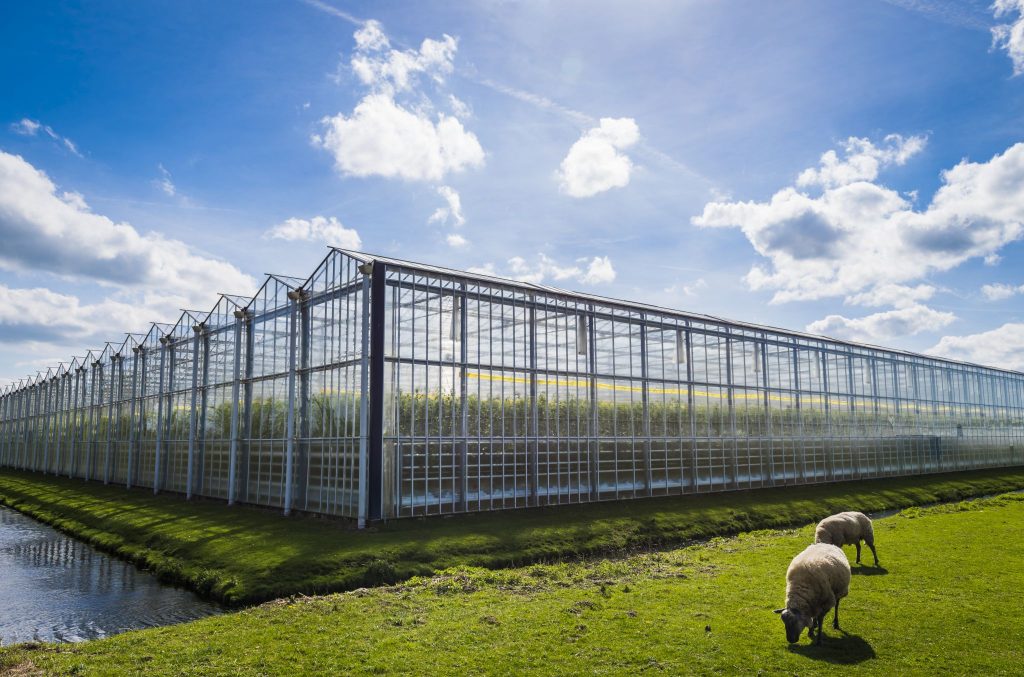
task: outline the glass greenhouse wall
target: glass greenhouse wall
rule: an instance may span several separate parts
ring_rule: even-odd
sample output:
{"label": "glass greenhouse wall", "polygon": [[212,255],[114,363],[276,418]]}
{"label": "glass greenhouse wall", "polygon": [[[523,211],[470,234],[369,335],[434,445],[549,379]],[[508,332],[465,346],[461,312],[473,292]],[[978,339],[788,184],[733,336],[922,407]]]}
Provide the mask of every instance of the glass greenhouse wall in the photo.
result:
{"label": "glass greenhouse wall", "polygon": [[4,391],[0,400],[0,465],[92,480],[214,498],[367,520],[938,472],[1024,463],[1024,374],[801,334],[335,249],[307,279],[271,275],[254,298],[223,295],[210,313],[184,312],[174,325],[154,324],[149,331],[61,365]]}

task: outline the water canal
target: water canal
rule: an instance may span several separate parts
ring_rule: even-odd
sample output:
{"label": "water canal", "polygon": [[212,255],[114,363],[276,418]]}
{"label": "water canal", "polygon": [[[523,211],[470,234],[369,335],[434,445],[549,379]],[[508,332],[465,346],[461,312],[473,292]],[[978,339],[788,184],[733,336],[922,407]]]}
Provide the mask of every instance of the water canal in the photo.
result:
{"label": "water canal", "polygon": [[183,622],[221,612],[221,608],[189,591],[160,583],[154,576],[12,510],[0,506],[0,641],[3,645],[34,640],[49,641],[79,641],[97,638],[128,630]]}

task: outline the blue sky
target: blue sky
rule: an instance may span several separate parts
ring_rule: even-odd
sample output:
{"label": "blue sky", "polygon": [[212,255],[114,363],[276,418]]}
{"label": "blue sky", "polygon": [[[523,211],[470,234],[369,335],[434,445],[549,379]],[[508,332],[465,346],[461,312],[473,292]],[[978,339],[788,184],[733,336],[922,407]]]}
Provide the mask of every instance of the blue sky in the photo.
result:
{"label": "blue sky", "polygon": [[1024,130],[1024,0],[865,0],[861,2],[395,2],[283,1],[273,2],[26,3],[5,7],[0,42],[0,385],[160,321],[173,321],[179,308],[210,308],[219,292],[250,293],[267,271],[305,276],[331,243],[421,261],[539,281],[556,286],[1024,370]]}

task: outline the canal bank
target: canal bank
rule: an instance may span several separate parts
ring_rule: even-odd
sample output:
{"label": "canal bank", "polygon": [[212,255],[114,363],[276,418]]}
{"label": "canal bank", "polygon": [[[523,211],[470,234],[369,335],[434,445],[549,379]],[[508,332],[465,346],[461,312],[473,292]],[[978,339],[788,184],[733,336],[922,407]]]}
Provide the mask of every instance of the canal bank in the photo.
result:
{"label": "canal bank", "polygon": [[247,604],[298,594],[321,594],[395,582],[456,566],[503,567],[665,548],[692,540],[753,530],[804,525],[833,512],[851,509],[878,511],[961,499],[1024,489],[1024,467],[884,479],[694,496],[688,496],[389,522],[361,532],[344,522],[299,516],[284,518],[279,513],[210,501],[185,501],[177,495],[161,495],[37,474],[0,470],[0,502],[150,571],[163,581],[186,585],[208,598],[230,604]]}
{"label": "canal bank", "polygon": [[807,638],[788,646],[780,618],[771,612],[785,599],[785,572],[790,559],[813,539],[813,527],[759,531],[651,553],[494,570],[460,567],[400,584],[319,597],[296,597],[182,625],[122,634],[108,639],[71,645],[33,645],[0,649],[0,673],[26,674],[253,675],[330,674],[708,674],[822,674],[977,675],[1019,674],[1024,655],[1024,624],[1019,623],[1019,590],[1024,581],[1024,561],[1010,544],[1024,531],[1024,494],[1005,495],[911,510],[875,521],[875,534],[882,567],[854,564],[849,596],[843,600],[842,631],[827,624],[821,646],[812,646]]}

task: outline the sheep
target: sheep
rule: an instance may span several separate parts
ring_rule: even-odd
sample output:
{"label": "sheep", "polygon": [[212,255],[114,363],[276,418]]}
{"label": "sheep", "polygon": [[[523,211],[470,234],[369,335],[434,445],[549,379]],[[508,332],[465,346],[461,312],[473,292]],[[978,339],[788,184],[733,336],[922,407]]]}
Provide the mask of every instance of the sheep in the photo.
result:
{"label": "sheep", "polygon": [[861,512],[843,512],[826,518],[817,525],[815,532],[815,543],[822,543],[834,545],[841,548],[845,545],[853,543],[856,547],[856,563],[861,564],[861,539],[865,542],[873,553],[875,567],[880,566],[874,542],[872,520]]}
{"label": "sheep", "polygon": [[774,611],[780,615],[785,625],[787,640],[796,644],[804,627],[810,628],[807,635],[819,645],[823,634],[822,625],[829,608],[835,607],[833,627],[839,629],[838,612],[840,599],[848,594],[851,577],[850,565],[842,549],[831,544],[811,544],[792,560],[787,570],[786,607]]}

